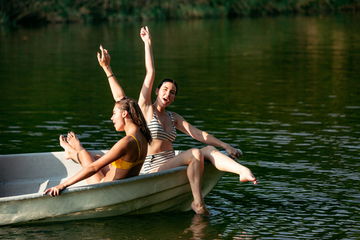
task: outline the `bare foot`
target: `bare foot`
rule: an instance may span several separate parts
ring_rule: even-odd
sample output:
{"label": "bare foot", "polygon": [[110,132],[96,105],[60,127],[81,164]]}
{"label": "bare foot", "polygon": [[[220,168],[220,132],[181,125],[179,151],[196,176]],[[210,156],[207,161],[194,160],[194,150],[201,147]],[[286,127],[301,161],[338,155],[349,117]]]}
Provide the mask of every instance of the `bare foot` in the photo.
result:
{"label": "bare foot", "polygon": [[73,149],[74,149],[78,152],[83,151],[81,150],[85,150],[84,149],[81,144],[79,140],[75,134],[74,132],[69,132],[67,136],[67,141]]}
{"label": "bare foot", "polygon": [[80,163],[77,160],[77,153],[75,149],[71,147],[69,143],[67,141],[65,136],[61,135],[60,134],[59,140],[60,146],[64,149],[65,153],[65,157],[66,159],[70,159],[77,163]]}
{"label": "bare foot", "polygon": [[257,184],[258,183],[256,179],[250,170],[246,167],[244,167],[243,169],[242,167],[241,173],[239,175],[239,181],[242,182],[250,182],[248,181],[255,183],[253,184]]}
{"label": "bare foot", "polygon": [[210,215],[209,211],[207,209],[204,203],[198,203],[192,202],[191,207],[196,214],[204,215],[206,216]]}

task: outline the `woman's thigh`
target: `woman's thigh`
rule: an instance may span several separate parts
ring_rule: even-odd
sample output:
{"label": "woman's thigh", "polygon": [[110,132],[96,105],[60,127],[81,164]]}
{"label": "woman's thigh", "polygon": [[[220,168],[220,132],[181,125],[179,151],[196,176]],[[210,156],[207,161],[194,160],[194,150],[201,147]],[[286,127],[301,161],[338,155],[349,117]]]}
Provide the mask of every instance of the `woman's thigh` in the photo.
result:
{"label": "woman's thigh", "polygon": [[191,161],[195,158],[201,158],[201,154],[200,150],[194,148],[180,153],[174,157],[170,159],[165,163],[161,166],[159,167],[157,171],[160,171],[169,169],[181,166],[188,165],[189,165]]}

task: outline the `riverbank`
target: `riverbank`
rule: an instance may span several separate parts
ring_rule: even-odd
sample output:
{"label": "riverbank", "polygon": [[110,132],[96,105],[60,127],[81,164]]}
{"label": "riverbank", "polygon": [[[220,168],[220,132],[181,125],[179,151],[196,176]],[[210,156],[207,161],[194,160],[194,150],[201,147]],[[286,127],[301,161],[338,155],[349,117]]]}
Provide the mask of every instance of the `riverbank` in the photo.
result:
{"label": "riverbank", "polygon": [[360,2],[352,0],[332,0],[328,1],[322,0],[274,0],[270,1],[256,0],[249,1],[245,0],[196,0],[192,1],[188,0],[166,0],[162,1],[156,0],[135,0],[131,1],[125,0],[71,0],[67,1],[47,0],[23,0],[21,1],[2,1],[0,4],[0,25],[30,25],[37,24],[81,22],[88,23],[109,22],[132,21],[181,19],[224,18],[254,17],[263,16],[290,15],[313,15],[339,13],[358,13],[360,9]]}

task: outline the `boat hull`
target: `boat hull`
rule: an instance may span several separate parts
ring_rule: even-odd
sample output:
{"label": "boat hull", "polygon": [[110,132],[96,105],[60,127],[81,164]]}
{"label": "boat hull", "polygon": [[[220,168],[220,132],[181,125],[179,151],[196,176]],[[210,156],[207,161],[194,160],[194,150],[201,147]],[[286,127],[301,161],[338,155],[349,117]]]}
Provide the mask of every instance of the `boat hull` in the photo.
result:
{"label": "boat hull", "polygon": [[[84,181],[76,185],[65,190],[60,196],[56,197],[45,196],[41,194],[45,188],[50,187],[62,181],[73,174],[80,169],[79,166],[65,159],[62,153],[57,152],[55,153],[43,153],[37,156],[24,154],[14,155],[4,155],[0,156],[0,166],[9,171],[9,167],[4,167],[12,161],[19,163],[26,161],[33,162],[41,162],[44,171],[51,166],[43,163],[57,162],[55,165],[63,166],[67,171],[60,171],[63,174],[50,176],[41,176],[38,180],[32,179],[33,185],[32,189],[38,189],[36,193],[19,195],[0,198],[0,225],[37,221],[46,222],[106,217],[128,214],[145,214],[166,211],[189,211],[192,198],[191,191],[186,172],[186,167],[180,167],[157,173],[142,175],[126,179],[103,183],[87,185]],[[204,196],[209,193],[221,177],[222,173],[214,168],[211,164],[207,164],[205,168],[202,191]],[[11,190],[11,186],[15,186],[17,182],[26,186],[26,179],[22,181],[15,169],[10,169],[17,178],[12,182],[7,182],[2,178],[0,191],[2,196],[7,193],[15,194],[16,190],[21,193],[22,188]],[[5,178],[10,176],[11,174],[5,174]],[[32,174],[24,174],[28,177]],[[25,170],[20,168],[20,172]]]}

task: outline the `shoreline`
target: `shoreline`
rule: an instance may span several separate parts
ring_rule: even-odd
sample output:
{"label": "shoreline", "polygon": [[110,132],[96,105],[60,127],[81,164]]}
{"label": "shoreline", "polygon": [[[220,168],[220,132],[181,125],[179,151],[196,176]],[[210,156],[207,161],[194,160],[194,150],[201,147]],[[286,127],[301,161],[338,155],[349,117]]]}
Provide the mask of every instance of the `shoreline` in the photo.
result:
{"label": "shoreline", "polygon": [[8,1],[0,4],[0,25],[7,26],[23,26],[44,25],[57,23],[61,24],[76,23],[86,23],[121,22],[181,20],[208,19],[229,19],[272,16],[309,16],[341,14],[358,14],[360,11],[360,3],[355,3],[349,0],[345,0],[333,2],[321,2],[314,0],[300,0],[295,2],[286,0],[278,1],[267,1],[255,0],[250,2],[245,0],[223,0],[213,1],[209,0],[183,1],[171,1],[137,0],[131,1],[119,0],[110,2],[97,0],[91,1],[68,1],[65,3],[61,1],[54,4],[52,0],[25,0],[23,1]]}

